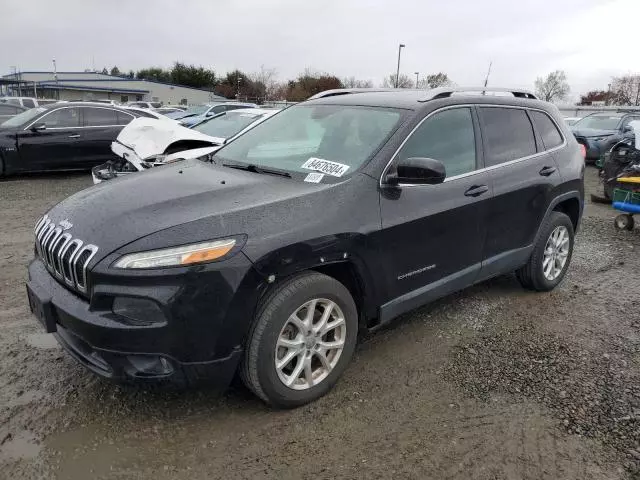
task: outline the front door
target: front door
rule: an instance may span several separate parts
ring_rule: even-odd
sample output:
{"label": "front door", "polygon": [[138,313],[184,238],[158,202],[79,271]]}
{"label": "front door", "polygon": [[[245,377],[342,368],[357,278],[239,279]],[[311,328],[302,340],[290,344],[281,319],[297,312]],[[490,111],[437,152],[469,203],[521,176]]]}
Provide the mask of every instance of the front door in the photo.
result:
{"label": "front door", "polygon": [[[553,153],[554,149],[563,144],[563,138],[552,120],[543,112],[516,108],[494,107],[478,107],[485,143],[485,162],[491,173],[494,189],[488,220],[487,238],[484,256],[483,276],[490,276],[510,268],[516,268],[526,262],[538,228],[545,214],[555,187],[562,181]],[[533,123],[536,123],[537,136],[534,131]]]}
{"label": "front door", "polygon": [[469,107],[456,107],[438,111],[428,116],[409,137],[395,157],[390,167],[401,158],[424,157],[438,159],[445,165],[446,177],[444,183],[435,185],[401,185],[397,188],[382,188],[380,198],[382,227],[378,246],[383,257],[388,297],[380,312],[382,321],[444,294],[471,284],[479,271],[485,236],[485,218],[492,188],[488,172],[482,171],[481,145],[477,119],[474,110]]}
{"label": "front door", "polygon": [[77,155],[77,142],[81,138],[82,130],[79,109],[75,107],[64,107],[51,111],[34,122],[34,124],[44,124],[47,128],[35,131],[28,128],[18,133],[17,138],[21,162],[24,169],[37,170],[47,170],[59,168],[73,168]]}

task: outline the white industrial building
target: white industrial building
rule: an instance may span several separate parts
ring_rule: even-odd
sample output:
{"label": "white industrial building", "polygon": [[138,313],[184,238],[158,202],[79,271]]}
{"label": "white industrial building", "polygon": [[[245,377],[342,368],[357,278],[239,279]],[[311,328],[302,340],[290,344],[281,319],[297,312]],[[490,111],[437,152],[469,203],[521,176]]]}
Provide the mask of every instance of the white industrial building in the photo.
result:
{"label": "white industrial building", "polygon": [[226,99],[216,95],[212,91],[147,80],[132,79],[127,77],[115,76],[97,72],[59,72],[29,71],[5,75],[0,78],[0,95],[19,96],[26,96],[64,100],[100,100],[107,99],[122,103],[133,101],[157,101],[166,104],[198,104]]}

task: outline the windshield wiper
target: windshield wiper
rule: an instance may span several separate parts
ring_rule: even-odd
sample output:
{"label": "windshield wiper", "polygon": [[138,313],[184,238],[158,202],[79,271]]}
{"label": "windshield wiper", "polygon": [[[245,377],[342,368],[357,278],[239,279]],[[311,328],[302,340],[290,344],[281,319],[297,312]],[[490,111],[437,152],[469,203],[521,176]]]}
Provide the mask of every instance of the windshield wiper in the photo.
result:
{"label": "windshield wiper", "polygon": [[231,163],[223,162],[222,166],[253,172],[253,173],[278,175],[287,178],[291,178],[291,174],[284,170],[269,168],[258,166],[254,164],[235,163]]}

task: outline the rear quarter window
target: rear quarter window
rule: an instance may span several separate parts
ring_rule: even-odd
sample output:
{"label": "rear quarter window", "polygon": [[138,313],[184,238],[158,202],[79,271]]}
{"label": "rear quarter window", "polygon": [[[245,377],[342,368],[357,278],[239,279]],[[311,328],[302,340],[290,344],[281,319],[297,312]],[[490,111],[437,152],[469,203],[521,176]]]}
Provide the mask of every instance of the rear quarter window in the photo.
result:
{"label": "rear quarter window", "polygon": [[529,112],[546,150],[551,149],[561,145],[563,142],[563,138],[561,134],[552,119],[546,113],[539,111],[532,111]]}
{"label": "rear quarter window", "polygon": [[485,142],[487,151],[485,163],[487,167],[507,162],[536,154],[536,144],[532,125],[525,110],[516,108],[486,107],[481,107],[480,110],[485,138]]}

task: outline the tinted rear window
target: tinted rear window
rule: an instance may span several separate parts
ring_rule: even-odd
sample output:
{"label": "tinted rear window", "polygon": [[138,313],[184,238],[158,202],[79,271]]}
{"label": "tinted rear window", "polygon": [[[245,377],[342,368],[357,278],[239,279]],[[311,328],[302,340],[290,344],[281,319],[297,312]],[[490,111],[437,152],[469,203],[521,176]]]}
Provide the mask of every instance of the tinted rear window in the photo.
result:
{"label": "tinted rear window", "polygon": [[117,111],[105,108],[84,108],[84,126],[108,126],[117,125]]}
{"label": "tinted rear window", "polygon": [[487,148],[486,166],[491,166],[532,155],[536,153],[536,145],[532,125],[525,111],[521,109],[490,107],[484,107],[480,109],[483,122]]}
{"label": "tinted rear window", "polygon": [[561,145],[563,141],[562,136],[554,123],[547,114],[539,111],[528,111],[542,139],[545,149],[550,149]]}
{"label": "tinted rear window", "polygon": [[120,111],[117,111],[118,126],[119,125],[127,125],[134,118],[131,114]]}

